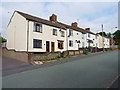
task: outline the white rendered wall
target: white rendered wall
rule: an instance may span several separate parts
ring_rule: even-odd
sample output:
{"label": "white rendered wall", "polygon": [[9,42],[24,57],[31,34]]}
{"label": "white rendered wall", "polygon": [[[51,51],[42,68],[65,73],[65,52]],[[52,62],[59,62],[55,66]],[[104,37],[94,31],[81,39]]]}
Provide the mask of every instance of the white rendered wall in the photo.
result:
{"label": "white rendered wall", "polygon": [[9,25],[8,24],[7,33],[7,43],[6,47],[9,49],[15,49],[17,51],[26,51],[26,47],[27,47],[26,43],[27,37],[26,39],[27,29],[27,24],[26,19],[16,12],[13,14],[13,18],[12,16],[11,21]]}
{"label": "white rendered wall", "polygon": [[[29,52],[46,52],[46,41],[49,41],[50,43],[50,48],[49,46],[50,50],[51,53],[51,42],[55,42],[55,52],[59,51],[63,52],[61,51],[66,51],[66,46],[67,48],[66,43],[66,31],[64,30],[62,28],[62,31],[64,31],[65,35],[64,37],[61,37],[61,33],[60,30],[59,32],[60,28],[58,28],[50,26],[43,24],[42,25],[42,33],[38,32],[35,32],[33,31],[34,27],[34,23],[35,22],[31,21],[29,23],[29,49],[28,47]],[[37,39],[42,40],[42,48],[33,48],[33,39]],[[60,40],[64,41],[64,43],[63,46],[64,44],[64,49],[59,49],[58,46],[58,40]],[[57,29],[57,36],[53,35],[53,29]]]}
{"label": "white rendered wall", "polygon": [[[82,38],[82,33],[71,29],[70,30],[74,31],[73,32],[73,36],[71,36],[67,37],[66,37],[68,42],[66,43],[68,43],[67,46],[68,48],[66,49],[71,50],[78,50],[78,49],[83,47],[82,43],[84,42],[84,48],[86,44],[85,42],[86,40],[86,35],[84,33],[84,38]],[[71,48],[69,45],[69,40],[73,41],[73,46]],[[69,30],[68,28],[67,31],[67,36],[69,35]],[[79,41],[80,39],[80,43],[77,43],[77,41]]]}

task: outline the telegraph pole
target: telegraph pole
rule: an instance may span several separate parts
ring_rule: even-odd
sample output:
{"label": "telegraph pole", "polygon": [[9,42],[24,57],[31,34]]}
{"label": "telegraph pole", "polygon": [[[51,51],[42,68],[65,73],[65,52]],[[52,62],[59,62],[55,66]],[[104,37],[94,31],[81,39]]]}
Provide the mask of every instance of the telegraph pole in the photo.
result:
{"label": "telegraph pole", "polygon": [[103,23],[102,25],[102,39],[103,49],[103,53],[104,51],[104,40],[103,29]]}

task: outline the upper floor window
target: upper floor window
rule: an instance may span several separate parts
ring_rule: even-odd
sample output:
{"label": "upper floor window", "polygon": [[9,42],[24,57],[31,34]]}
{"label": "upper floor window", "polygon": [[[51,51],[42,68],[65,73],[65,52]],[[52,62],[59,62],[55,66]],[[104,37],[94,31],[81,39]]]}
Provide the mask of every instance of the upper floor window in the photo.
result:
{"label": "upper floor window", "polygon": [[90,39],[90,34],[88,32],[88,36]]}
{"label": "upper floor window", "polygon": [[65,35],[64,31],[61,31],[61,37],[64,37]]}
{"label": "upper floor window", "polygon": [[42,40],[34,39],[33,40],[33,48],[42,48]]}
{"label": "upper floor window", "polygon": [[84,39],[84,34],[82,34],[82,39]]}
{"label": "upper floor window", "polygon": [[37,32],[41,32],[42,34],[42,24],[36,23],[34,23],[34,31]]}
{"label": "upper floor window", "polygon": [[73,41],[71,40],[69,40],[69,46],[72,47],[73,47]]}
{"label": "upper floor window", "polygon": [[73,36],[73,31],[71,30],[69,30],[69,35],[72,36]]}
{"label": "upper floor window", "polygon": [[95,36],[96,38],[97,40],[97,35]]}
{"label": "upper floor window", "polygon": [[56,35],[57,37],[57,29],[53,29],[53,35]]}

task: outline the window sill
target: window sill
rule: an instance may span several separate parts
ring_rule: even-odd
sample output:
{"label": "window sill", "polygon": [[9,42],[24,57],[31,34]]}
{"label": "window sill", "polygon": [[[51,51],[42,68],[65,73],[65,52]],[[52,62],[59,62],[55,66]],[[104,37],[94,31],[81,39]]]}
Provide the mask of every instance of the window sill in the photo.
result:
{"label": "window sill", "polygon": [[33,49],[41,49],[43,48],[33,47]]}
{"label": "window sill", "polygon": [[34,31],[33,32],[41,33],[43,32]]}
{"label": "window sill", "polygon": [[65,49],[63,48],[58,48],[61,49]]}

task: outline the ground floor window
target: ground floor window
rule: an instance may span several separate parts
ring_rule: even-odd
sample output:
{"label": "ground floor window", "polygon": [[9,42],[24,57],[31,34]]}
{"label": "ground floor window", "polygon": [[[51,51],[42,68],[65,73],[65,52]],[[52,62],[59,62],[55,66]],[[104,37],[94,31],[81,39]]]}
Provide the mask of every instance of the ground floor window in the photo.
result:
{"label": "ground floor window", "polygon": [[42,40],[34,39],[33,40],[33,48],[42,48]]}
{"label": "ground floor window", "polygon": [[72,47],[73,47],[73,41],[71,40],[69,40],[69,46]]}
{"label": "ground floor window", "polygon": [[58,41],[58,47],[59,49],[63,49],[64,48],[63,45],[63,41]]}

